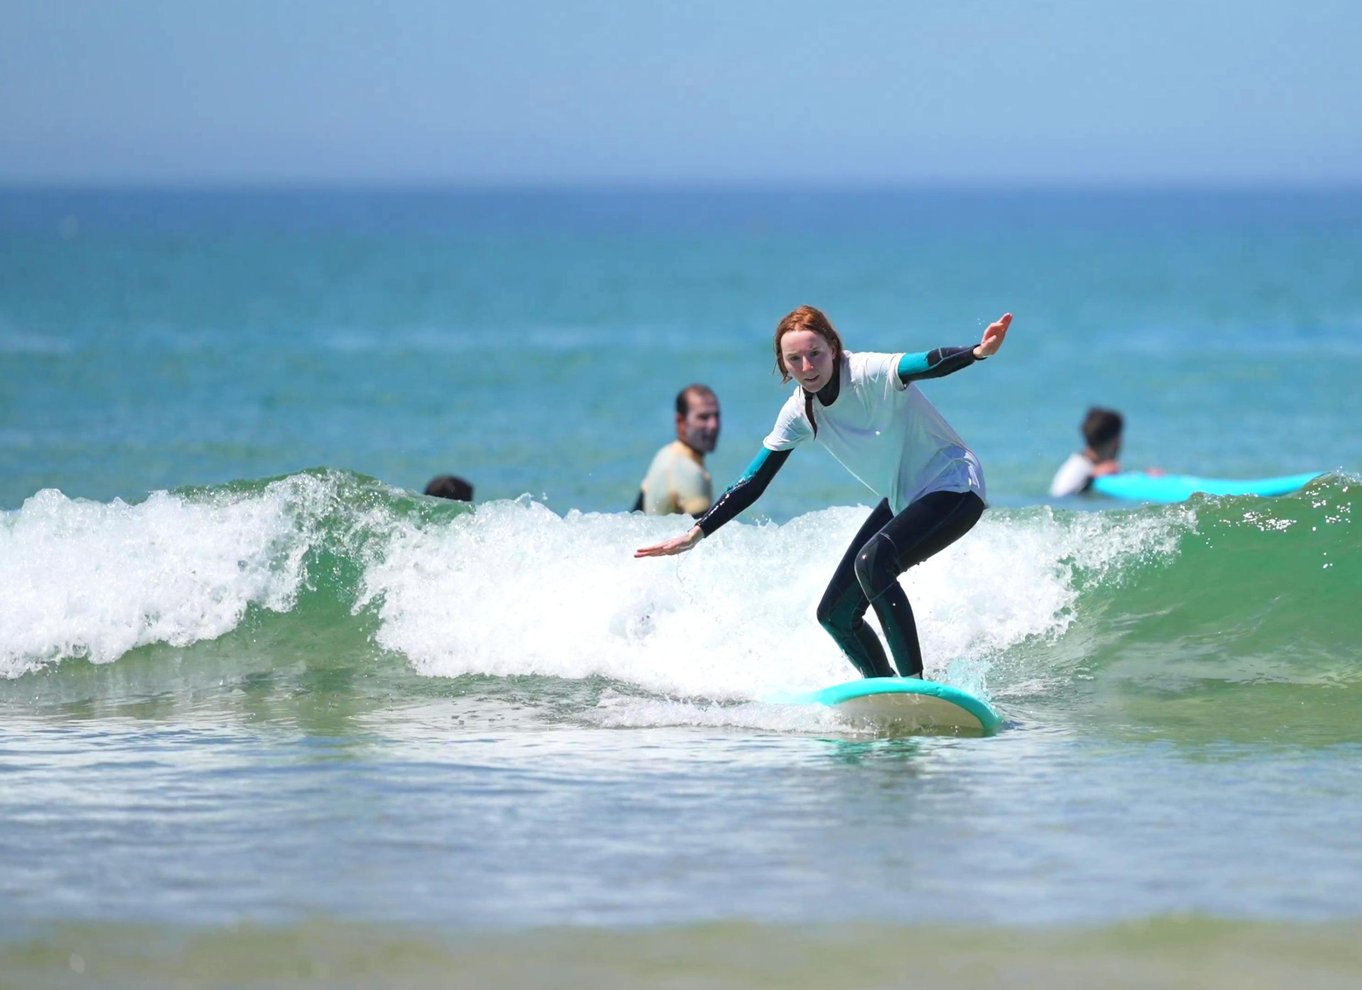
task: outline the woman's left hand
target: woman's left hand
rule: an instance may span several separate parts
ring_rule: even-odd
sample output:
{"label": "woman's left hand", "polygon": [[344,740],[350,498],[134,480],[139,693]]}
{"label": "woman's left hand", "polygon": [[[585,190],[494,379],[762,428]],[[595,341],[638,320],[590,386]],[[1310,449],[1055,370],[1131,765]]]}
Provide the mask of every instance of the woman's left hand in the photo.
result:
{"label": "woman's left hand", "polygon": [[974,356],[981,359],[986,358],[996,353],[1003,344],[1012,320],[1012,313],[1006,313],[985,329],[981,341],[973,350]]}
{"label": "woman's left hand", "polygon": [[704,538],[704,532],[697,526],[693,526],[687,533],[662,542],[637,549],[634,554],[635,558],[663,556],[674,555],[688,551]]}

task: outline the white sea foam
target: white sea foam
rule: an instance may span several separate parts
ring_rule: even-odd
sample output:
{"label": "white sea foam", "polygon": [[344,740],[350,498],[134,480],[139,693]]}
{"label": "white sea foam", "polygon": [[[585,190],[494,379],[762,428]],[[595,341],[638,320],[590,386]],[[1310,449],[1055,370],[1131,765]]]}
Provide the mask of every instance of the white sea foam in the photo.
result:
{"label": "white sea foam", "polygon": [[251,602],[278,612],[290,609],[299,586],[306,541],[299,539],[289,507],[297,501],[280,490],[238,498],[222,497],[196,503],[173,493],[157,492],[140,504],[70,499],[57,490],[44,490],[29,498],[20,509],[0,517],[0,676],[13,678],[53,660],[82,656],[96,663],[111,662],[135,647],[157,642],[180,646],[219,636],[235,627]]}
{"label": "white sea foam", "polygon": [[[685,527],[676,520],[616,514],[555,514],[540,504],[524,499],[485,505],[442,526],[401,529],[367,569],[356,607],[378,610],[380,645],[404,654],[419,672],[432,676],[539,674],[573,679],[599,675],[679,698],[757,700],[783,689],[811,689],[851,677],[854,673],[815,619],[815,608],[832,570],[866,513],[864,508],[838,507],[809,513],[781,525],[734,522],[687,554],[671,558],[634,560],[633,548],[675,534]],[[916,614],[929,675],[983,692],[989,659],[1030,638],[1058,635],[1071,622],[1080,572],[1104,579],[1125,560],[1174,551],[1186,521],[1171,513],[1135,517],[1086,514],[1058,517],[1046,510],[990,514],[964,539],[902,577]]]}

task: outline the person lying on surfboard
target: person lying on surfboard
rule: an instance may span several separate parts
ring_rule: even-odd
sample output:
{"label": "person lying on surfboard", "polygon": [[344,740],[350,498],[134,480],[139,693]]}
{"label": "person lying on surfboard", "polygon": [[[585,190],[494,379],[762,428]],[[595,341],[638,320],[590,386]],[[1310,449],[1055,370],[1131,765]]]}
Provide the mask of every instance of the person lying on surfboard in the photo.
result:
{"label": "person lying on surfboard", "polygon": [[776,367],[784,381],[796,380],[797,387],[781,409],[763,447],[741,477],[683,535],[635,550],[636,558],[684,553],[755,502],[797,446],[815,439],[880,499],[842,558],[817,609],[818,620],[864,677],[895,677],[879,638],[863,618],[868,608],[874,607],[899,675],[922,677],[923,663],[913,612],[897,576],[953,543],[975,525],[985,508],[985,482],[978,459],[913,382],[951,374],[995,354],[1004,342],[1013,316],[1009,312],[987,327],[974,347],[944,347],[922,353],[889,354],[849,352],[826,315],[812,306],[800,306],[780,320],[773,339]]}
{"label": "person lying on surfboard", "polygon": [[1119,460],[1122,442],[1123,417],[1118,411],[1099,407],[1093,407],[1088,410],[1080,427],[1086,446],[1084,450],[1072,454],[1059,469],[1052,480],[1049,491],[1050,495],[1057,498],[1089,491],[1095,478],[1121,472]]}

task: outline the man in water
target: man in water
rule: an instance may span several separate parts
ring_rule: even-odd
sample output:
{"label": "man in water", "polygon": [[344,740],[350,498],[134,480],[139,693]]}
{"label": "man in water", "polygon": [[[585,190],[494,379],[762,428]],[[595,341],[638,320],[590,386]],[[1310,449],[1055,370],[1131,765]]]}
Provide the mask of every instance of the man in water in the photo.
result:
{"label": "man in water", "polygon": [[711,477],[705,467],[705,455],[715,449],[720,430],[720,409],[716,394],[706,385],[692,384],[681,390],[675,401],[677,439],[661,448],[653,459],[633,508],[651,515],[682,513],[698,516],[709,508],[713,499]]}
{"label": "man in water", "polygon": [[1122,442],[1123,418],[1119,412],[1094,406],[1089,409],[1081,425],[1081,432],[1087,446],[1084,450],[1073,453],[1058,470],[1051,483],[1050,495],[1057,498],[1081,493],[1091,488],[1094,477],[1120,472],[1121,468],[1118,460]]}

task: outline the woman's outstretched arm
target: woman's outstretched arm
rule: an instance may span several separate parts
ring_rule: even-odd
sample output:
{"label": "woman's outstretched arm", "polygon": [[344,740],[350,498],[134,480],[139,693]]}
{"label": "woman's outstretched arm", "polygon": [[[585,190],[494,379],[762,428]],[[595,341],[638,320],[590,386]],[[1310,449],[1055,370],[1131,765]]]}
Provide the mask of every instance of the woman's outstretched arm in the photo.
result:
{"label": "woman's outstretched arm", "polygon": [[942,377],[960,370],[997,352],[1005,338],[1013,316],[1009,312],[987,327],[979,344],[971,347],[944,347],[921,353],[905,353],[900,359],[897,371],[900,381],[905,384],[913,381]]}

